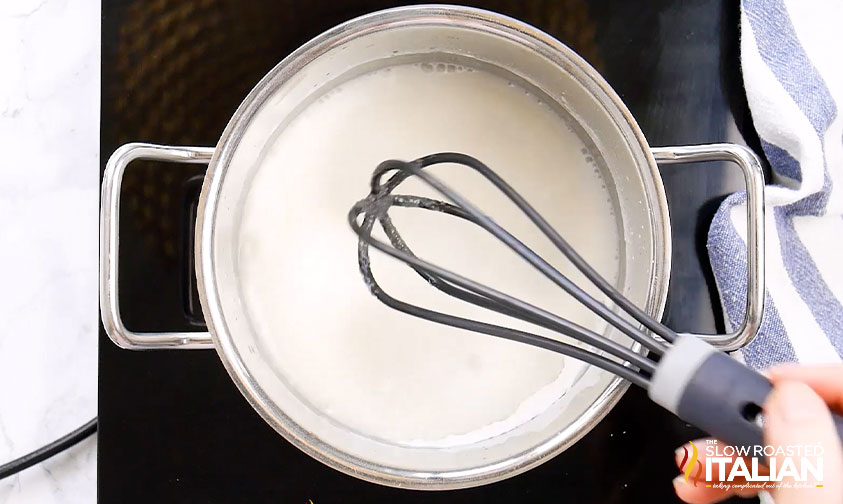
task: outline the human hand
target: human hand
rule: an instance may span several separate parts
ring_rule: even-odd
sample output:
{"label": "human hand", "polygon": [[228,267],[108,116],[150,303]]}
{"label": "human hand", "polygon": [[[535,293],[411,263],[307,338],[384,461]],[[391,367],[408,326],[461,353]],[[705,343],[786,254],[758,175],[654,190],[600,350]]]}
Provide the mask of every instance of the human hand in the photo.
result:
{"label": "human hand", "polygon": [[[774,387],[763,406],[765,443],[774,447],[799,446],[822,446],[823,481],[807,481],[806,485],[778,486],[771,483],[770,491],[776,504],[843,504],[843,450],[830,413],[830,409],[843,414],[843,366],[818,366],[814,367],[787,365],[771,369],[766,373]],[[733,495],[748,497],[755,495],[759,490],[750,488],[739,488],[748,481],[739,477],[728,483],[731,488],[717,488],[717,473],[712,473],[713,481],[706,481],[704,472],[697,476],[690,474],[687,481],[683,473],[672,481],[678,497],[688,504],[705,504],[717,502]],[[706,467],[706,446],[710,446],[711,440],[698,440],[693,443],[697,446],[700,467]],[[692,452],[689,444],[677,449],[676,464],[682,468],[689,462],[684,454]],[[785,456],[774,456],[777,467],[782,468]],[[728,474],[733,464],[726,464],[726,474]],[[746,467],[751,467],[751,461],[745,458]],[[765,467],[759,473],[769,474]]]}

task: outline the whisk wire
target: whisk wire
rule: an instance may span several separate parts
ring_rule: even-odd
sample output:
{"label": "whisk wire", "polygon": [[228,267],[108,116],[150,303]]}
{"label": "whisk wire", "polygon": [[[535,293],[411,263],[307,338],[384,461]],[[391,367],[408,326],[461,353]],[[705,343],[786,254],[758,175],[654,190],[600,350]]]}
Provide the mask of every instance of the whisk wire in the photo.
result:
{"label": "whisk wire", "polygon": [[654,340],[584,291],[477,208],[469,201],[433,176],[422,171],[424,167],[445,163],[456,163],[474,169],[504,193],[581,272],[606,295],[643,325],[671,343],[678,335],[642,310],[620,293],[582,258],[570,244],[534,209],[531,204],[495,172],[476,158],[460,153],[439,153],[423,157],[411,163],[405,170],[416,175],[468,213],[476,217],[477,223],[512,249],[555,283],[602,318],[649,349],[660,354],[667,350],[662,344],[650,345]]}
{"label": "whisk wire", "polygon": [[[485,292],[478,292],[472,288],[465,289],[422,268],[408,264],[416,271],[438,289],[461,300],[529,322],[544,328],[571,336],[631,362],[637,367],[652,373],[655,367],[651,361],[621,345],[606,339],[591,331],[563,318],[515,298],[509,298],[519,303],[514,304],[487,296]],[[418,259],[397,232],[387,215],[381,215],[380,220],[394,248]],[[484,285],[476,284],[486,290],[497,293]],[[371,230],[365,229],[366,236],[371,238]],[[530,307],[529,312],[522,307]]]}
{"label": "whisk wire", "polygon": [[[500,189],[593,284],[641,324],[668,341],[676,339],[677,335],[638,308],[596,272],[526,200],[486,165],[473,157],[457,153],[440,153],[423,157],[411,162],[392,160],[380,163],[372,176],[370,195],[355,205],[349,213],[349,223],[360,238],[358,252],[361,272],[371,291],[384,303],[403,312],[440,323],[534,344],[579,358],[603,368],[618,374],[617,366],[635,375],[633,381],[641,386],[641,374],[608,359],[587,352],[588,360],[581,355],[584,350],[570,345],[556,346],[557,341],[530,333],[458,317],[418,307],[393,298],[380,289],[372,274],[368,254],[368,246],[372,246],[406,263],[435,288],[459,299],[578,339],[627,362],[638,369],[651,374],[655,368],[653,362],[632,350],[552,313],[418,258],[410,249],[391,221],[388,211],[391,206],[409,207],[441,212],[469,221],[488,231],[557,285],[613,326],[654,353],[662,354],[667,350],[664,344],[641,330],[585,292],[527,246],[434,176],[423,172],[424,167],[442,163],[455,163],[471,167]],[[391,194],[409,176],[417,176],[455,204],[423,197]],[[371,236],[375,220],[380,223],[392,246]],[[381,183],[383,176],[391,172],[395,172],[385,183]],[[364,217],[362,225],[357,220],[362,213]],[[604,359],[598,364],[591,360]]]}
{"label": "whisk wire", "polygon": [[[592,284],[596,286],[616,304],[640,323],[670,343],[679,337],[675,332],[652,317],[616,290],[613,285],[597,272],[547,221],[531,204],[494,171],[477,159],[460,153],[440,153],[420,158],[420,167],[449,162],[463,164],[479,172],[510,198],[515,204]],[[505,233],[509,234],[464,198],[434,177],[417,170],[418,176],[449,198],[456,197],[454,201]],[[582,295],[589,299],[599,307],[606,307],[581,291]],[[577,285],[567,282],[575,289],[580,290]],[[542,259],[530,251],[538,260]],[[492,230],[487,229],[497,236]]]}
{"label": "whisk wire", "polygon": [[[432,286],[447,294],[470,303],[539,325],[547,324],[543,319],[533,317],[526,313],[513,309],[506,305],[463,289],[456,285],[450,283],[446,280],[430,274],[421,268],[409,265]],[[398,195],[392,195],[392,206],[418,208],[446,213],[472,222],[472,216],[454,205],[425,197]],[[398,232],[388,214],[382,214],[378,219],[383,229],[393,246],[398,249],[412,254],[412,251]]]}
{"label": "whisk wire", "polygon": [[[367,213],[361,226],[355,221],[361,212],[352,209],[349,218],[353,228],[361,238],[358,245],[360,269],[371,292],[380,301],[389,307],[407,314],[445,325],[498,337],[542,348],[566,355],[596,366],[622,377],[645,389],[648,384],[648,378],[633,369],[587,350],[569,344],[531,333],[452,315],[421,307],[397,299],[384,292],[377,283],[372,273],[367,250],[367,246],[372,246],[411,265],[416,270],[427,270],[435,276],[437,271],[457,285],[464,285],[459,276],[428,263],[371,237],[371,232],[377,216]],[[574,328],[555,328],[555,330],[587,342],[594,338],[594,346],[620,359],[628,361],[634,366],[644,370],[651,375],[654,370],[654,364],[639,354],[610,340],[606,340],[584,328],[572,324]],[[547,321],[541,321],[536,324],[548,328]],[[480,286],[481,290],[488,289],[490,294],[497,291]]]}

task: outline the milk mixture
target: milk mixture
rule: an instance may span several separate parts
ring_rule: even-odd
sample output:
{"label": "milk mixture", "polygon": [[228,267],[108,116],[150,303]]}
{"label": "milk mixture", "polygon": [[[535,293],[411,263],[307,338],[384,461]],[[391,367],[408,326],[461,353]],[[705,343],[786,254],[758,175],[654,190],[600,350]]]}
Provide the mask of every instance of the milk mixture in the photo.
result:
{"label": "milk mixture", "polygon": [[[372,171],[383,159],[409,159],[444,151],[464,152],[483,161],[517,189],[608,279],[618,275],[618,228],[594,152],[562,115],[535,92],[487,71],[443,63],[408,63],[380,69],[344,82],[309,105],[276,136],[257,169],[243,209],[238,262],[240,285],[250,319],[275,370],[308,402],[331,419],[363,434],[399,443],[436,446],[471,442],[502,433],[536,415],[563,396],[583,370],[583,364],[555,353],[423,321],[389,309],[370,295],[357,268],[357,239],[345,220],[351,205],[366,196]],[[395,209],[390,213],[411,248],[420,256],[603,332],[605,325],[489,235],[455,218],[416,209]],[[577,282],[573,268],[501,194],[467,168],[453,165],[433,167],[431,171],[479,206]],[[435,290],[405,265],[372,250],[374,275],[386,291],[402,300],[455,314],[548,334],[455,300]],[[395,193],[435,195],[419,181],[408,181]]]}

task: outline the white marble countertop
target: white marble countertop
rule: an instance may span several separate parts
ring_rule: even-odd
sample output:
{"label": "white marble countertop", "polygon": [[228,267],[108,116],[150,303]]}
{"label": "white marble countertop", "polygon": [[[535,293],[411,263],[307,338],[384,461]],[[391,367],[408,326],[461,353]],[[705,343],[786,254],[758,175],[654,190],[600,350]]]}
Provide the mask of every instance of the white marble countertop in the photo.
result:
{"label": "white marble countertop", "polygon": [[[4,0],[0,2],[0,198],[0,406],[0,464],[16,458],[79,427],[96,414],[97,303],[100,28],[100,0]],[[0,482],[0,504],[25,503],[88,503],[96,501],[96,439],[89,439],[64,453]]]}

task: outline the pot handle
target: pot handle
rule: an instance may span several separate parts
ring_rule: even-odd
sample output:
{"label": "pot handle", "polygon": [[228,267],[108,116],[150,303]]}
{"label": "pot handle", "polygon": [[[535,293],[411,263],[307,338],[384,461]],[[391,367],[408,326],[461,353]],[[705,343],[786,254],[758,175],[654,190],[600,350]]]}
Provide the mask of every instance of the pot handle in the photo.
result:
{"label": "pot handle", "polygon": [[691,162],[720,161],[729,161],[738,165],[743,172],[747,196],[747,293],[745,317],[740,327],[732,333],[721,335],[692,334],[723,351],[733,351],[741,348],[750,342],[759,330],[762,320],[765,294],[764,251],[764,178],[760,160],[752,150],[737,144],[721,143],[717,144],[651,148],[655,161],[660,164],[671,164]]}
{"label": "pot handle", "polygon": [[128,143],[116,149],[107,162],[103,178],[100,213],[100,306],[102,322],[108,336],[114,343],[123,348],[136,350],[147,349],[209,349],[214,347],[210,334],[206,332],[185,332],[141,333],[130,331],[124,325],[120,314],[118,289],[119,221],[120,195],[124,172],[130,162],[140,159],[180,163],[207,164],[213,155],[214,148],[204,147],[182,147],[137,143]]}

